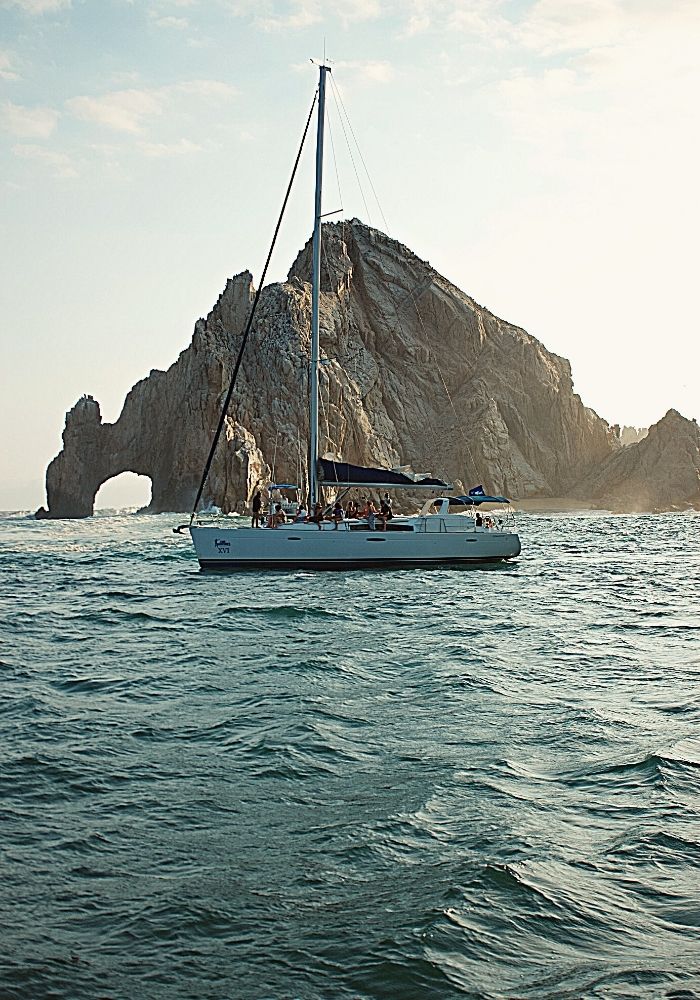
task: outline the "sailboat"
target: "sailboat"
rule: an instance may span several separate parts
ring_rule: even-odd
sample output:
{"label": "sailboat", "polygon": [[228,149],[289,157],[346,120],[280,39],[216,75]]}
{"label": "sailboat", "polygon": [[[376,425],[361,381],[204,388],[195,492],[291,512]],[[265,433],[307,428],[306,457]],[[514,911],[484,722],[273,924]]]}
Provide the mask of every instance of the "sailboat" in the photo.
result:
{"label": "sailboat", "polygon": [[[320,291],[323,158],[327,65],[319,65],[316,167],[312,253],[312,305],[309,398],[309,511],[323,510],[322,490],[329,489],[337,496],[352,488],[384,493],[387,499],[391,490],[427,490],[430,495],[416,515],[391,515],[391,504],[386,501],[390,516],[355,517],[331,520],[322,517],[275,526],[261,528],[233,526],[222,519],[209,523],[196,518],[197,497],[189,527],[199,564],[203,569],[230,570],[253,568],[306,569],[347,569],[379,567],[447,566],[501,562],[518,556],[521,548],[517,532],[497,514],[510,503],[505,497],[487,495],[480,485],[465,495],[453,496],[449,484],[440,479],[391,470],[361,467],[319,456],[319,295]],[[476,512],[485,504],[492,513],[484,517]],[[215,439],[203,483],[216,445]],[[222,422],[230,397],[230,390],[222,415]]]}

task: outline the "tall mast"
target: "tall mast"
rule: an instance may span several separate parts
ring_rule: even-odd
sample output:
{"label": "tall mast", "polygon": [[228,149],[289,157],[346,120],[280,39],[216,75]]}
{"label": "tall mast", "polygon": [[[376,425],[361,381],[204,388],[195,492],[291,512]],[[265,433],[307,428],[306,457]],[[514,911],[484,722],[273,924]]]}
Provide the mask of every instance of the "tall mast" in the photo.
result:
{"label": "tall mast", "polygon": [[310,513],[318,499],[317,464],[318,456],[319,338],[319,300],[321,253],[322,178],[323,172],[323,155],[325,112],[325,95],[326,73],[331,71],[329,67],[322,64],[319,68],[319,91],[316,164],[315,201],[313,239],[311,348],[310,355],[310,424],[309,447],[309,493]]}

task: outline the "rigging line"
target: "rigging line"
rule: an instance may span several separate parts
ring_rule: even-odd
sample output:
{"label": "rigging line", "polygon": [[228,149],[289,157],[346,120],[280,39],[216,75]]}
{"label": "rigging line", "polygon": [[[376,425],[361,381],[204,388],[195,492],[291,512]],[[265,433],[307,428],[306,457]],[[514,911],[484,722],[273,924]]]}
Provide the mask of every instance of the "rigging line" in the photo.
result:
{"label": "rigging line", "polygon": [[328,111],[326,113],[326,121],[329,135],[336,178],[337,188],[338,186],[339,202],[341,206],[340,212],[342,211],[343,201],[338,167],[337,162],[330,115]]}
{"label": "rigging line", "polygon": [[429,348],[429,353],[433,358],[435,366],[452,409],[457,423],[457,427],[461,436],[477,479],[479,478],[478,466],[474,459],[469,443],[469,439],[462,425],[462,422],[454,404],[445,379],[438,363]]}
{"label": "rigging line", "polygon": [[[367,166],[338,86],[331,76],[331,83],[335,98],[345,117],[382,219],[387,235],[389,234],[389,228],[387,220]],[[443,375],[432,350],[428,346],[428,350],[436,368],[447,398],[452,409],[471,462],[478,477],[478,469],[469,446],[468,438],[463,428],[453,400]],[[426,329],[419,307],[412,288],[408,288],[424,337],[424,342],[428,345]],[[393,301],[395,315],[402,333],[403,329],[395,301]]]}
{"label": "rigging line", "polygon": [[299,428],[297,426],[297,476],[298,488],[301,492],[301,497],[306,496],[305,483],[305,473],[304,464],[302,459],[301,440]]}
{"label": "rigging line", "polygon": [[[333,137],[329,115],[327,112],[326,121],[330,138],[332,153],[341,208],[332,212],[324,213],[321,218],[336,214],[344,211],[340,180]],[[321,241],[320,250],[322,262],[329,280],[329,286],[333,288],[333,277],[331,272],[329,258],[326,249],[325,241]],[[345,219],[341,220],[344,242],[345,230]]]}
{"label": "rigging line", "polygon": [[350,118],[342,100],[340,92],[335,80],[331,76],[331,82],[333,91],[347,120],[348,125],[368,181],[373,194],[386,231],[388,234],[388,224],[370,174],[363,156],[361,148],[355,134]]}
{"label": "rigging line", "polygon": [[265,279],[294,181],[311,120],[318,96],[318,91],[315,92],[312,103],[299,147],[267,257],[243,335],[231,380],[228,389],[218,424],[193,506],[190,521],[192,525],[201,498],[225,421],[236,381],[242,361],[244,351],[251,329],[255,313],[264,284]]}
{"label": "rigging line", "polygon": [[[369,210],[366,203],[345,128],[343,115],[347,123],[383,222],[387,236],[389,229],[388,223],[354,130],[350,118],[335,80],[331,77],[332,90],[339,110],[339,115],[355,172],[369,218]],[[467,436],[461,424],[460,419],[444,378],[433,352],[428,348],[429,354],[432,358],[444,390],[453,412],[471,463],[478,475],[478,470],[470,448]],[[427,345],[427,332],[413,289],[408,289],[424,336],[424,341]],[[395,316],[402,334],[403,328],[394,297],[390,290]]]}
{"label": "rigging line", "polygon": [[[335,98],[345,116],[349,128],[384,225],[387,236],[389,232],[389,226],[378,195],[374,186],[371,175],[368,169],[348,113],[341,96],[339,87],[331,76],[331,82]],[[446,395],[452,409],[471,462],[478,476],[478,470],[469,446],[468,438],[461,424],[460,419],[443,375],[432,350],[428,347],[429,354],[433,360]],[[426,328],[412,288],[408,288],[424,337],[424,342],[428,345]],[[394,302],[394,311],[401,330],[403,330],[396,303]]]}
{"label": "rigging line", "polygon": [[272,472],[272,479],[273,483],[276,483],[276,471],[275,473],[276,465],[276,458],[277,450],[279,435],[279,431],[276,431],[275,442],[273,453]]}
{"label": "rigging line", "polygon": [[[436,369],[457,423],[457,427],[477,478],[479,478],[479,471],[471,450],[468,437],[465,431],[444,377],[434,353],[429,344],[426,327],[416,298],[413,289],[409,287],[409,293],[421,328],[428,353]],[[394,310],[401,332],[403,330],[396,306],[394,301]],[[474,370],[475,364],[470,369]]]}
{"label": "rigging line", "polygon": [[[478,468],[469,445],[468,437],[465,432],[443,375],[438,364],[435,356],[429,345],[426,327],[412,287],[409,292],[429,354],[434,364],[456,420],[458,428],[471,463],[478,478],[479,477]],[[362,153],[361,148],[354,131],[350,118],[335,80],[331,76],[331,83],[336,101],[342,109],[351,133],[385,228],[385,232],[389,236],[389,226],[380,201]],[[394,294],[390,291],[390,296],[394,309],[395,316],[402,334],[404,332]]]}
{"label": "rigging line", "polygon": [[[325,213],[321,218],[341,212],[343,212],[343,202],[340,178],[336,156],[335,146],[333,136],[330,113],[327,108],[326,115],[326,120],[330,141],[338,191],[341,208],[333,212]],[[326,251],[326,243],[321,241],[320,249],[322,264],[325,268],[326,273],[329,281],[329,286],[333,288],[333,278],[330,267],[329,257]],[[343,232],[343,240],[345,235],[345,219],[342,220]],[[338,116],[340,119],[340,113],[338,109]]]}
{"label": "rigging line", "polygon": [[[446,395],[454,414],[458,430],[462,439],[477,479],[480,477],[479,470],[471,450],[468,437],[465,431],[444,377],[441,370],[436,357],[428,342],[426,327],[412,286],[409,291],[424,337],[429,356],[433,361],[443,386]],[[472,374],[476,366],[476,361],[471,365],[470,372]]]}
{"label": "rigging line", "polygon": [[[343,118],[345,118],[375,200],[385,228],[385,232],[389,235],[389,228],[388,223],[350,119],[338,86],[335,80],[331,76],[331,85],[351,158],[362,196],[369,218],[369,213],[348,139]],[[473,468],[479,479],[478,467],[471,450],[468,438],[434,353],[429,346],[425,324],[416,298],[412,288],[408,290],[423,334],[424,342],[428,348],[429,355],[435,367],[456,420],[458,429]],[[397,305],[391,288],[389,291],[397,323],[402,333],[404,332]]]}
{"label": "rigging line", "polygon": [[[326,433],[325,437],[327,446],[330,444],[330,426],[328,414],[327,414],[323,398],[323,394],[320,384],[319,386],[319,397],[320,407],[326,428]],[[327,389],[329,400],[329,407],[330,405],[330,377],[327,376]],[[320,438],[319,441],[319,452],[321,451],[320,446]],[[325,447],[324,451],[327,451],[329,447]]]}
{"label": "rigging line", "polygon": [[[368,222],[371,226],[371,216],[357,168],[343,118],[339,113],[339,118],[355,175],[360,193],[367,215]],[[335,84],[331,75],[331,80],[332,90],[335,91]]]}

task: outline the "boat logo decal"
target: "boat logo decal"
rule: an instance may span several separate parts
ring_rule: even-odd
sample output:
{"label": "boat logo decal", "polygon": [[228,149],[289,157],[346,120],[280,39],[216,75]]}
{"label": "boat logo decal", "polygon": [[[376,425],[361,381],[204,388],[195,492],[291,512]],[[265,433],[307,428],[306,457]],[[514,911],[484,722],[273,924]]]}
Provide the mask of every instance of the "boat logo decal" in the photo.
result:
{"label": "boat logo decal", "polygon": [[216,538],[214,541],[214,544],[218,552],[223,553],[229,553],[230,549],[230,544],[229,540]]}

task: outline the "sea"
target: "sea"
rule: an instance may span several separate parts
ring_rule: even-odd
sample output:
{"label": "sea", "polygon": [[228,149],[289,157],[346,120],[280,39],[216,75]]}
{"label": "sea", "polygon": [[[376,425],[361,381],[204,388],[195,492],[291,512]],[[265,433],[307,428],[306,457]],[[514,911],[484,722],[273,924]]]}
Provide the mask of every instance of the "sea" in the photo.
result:
{"label": "sea", "polygon": [[0,516],[0,929],[0,999],[9,1000],[448,1000],[452,998],[700,998],[700,513],[628,516],[596,512],[520,515],[523,555],[512,563],[480,570],[200,573],[187,535],[172,533],[182,516],[107,511],[82,521],[37,521],[23,513]]}

